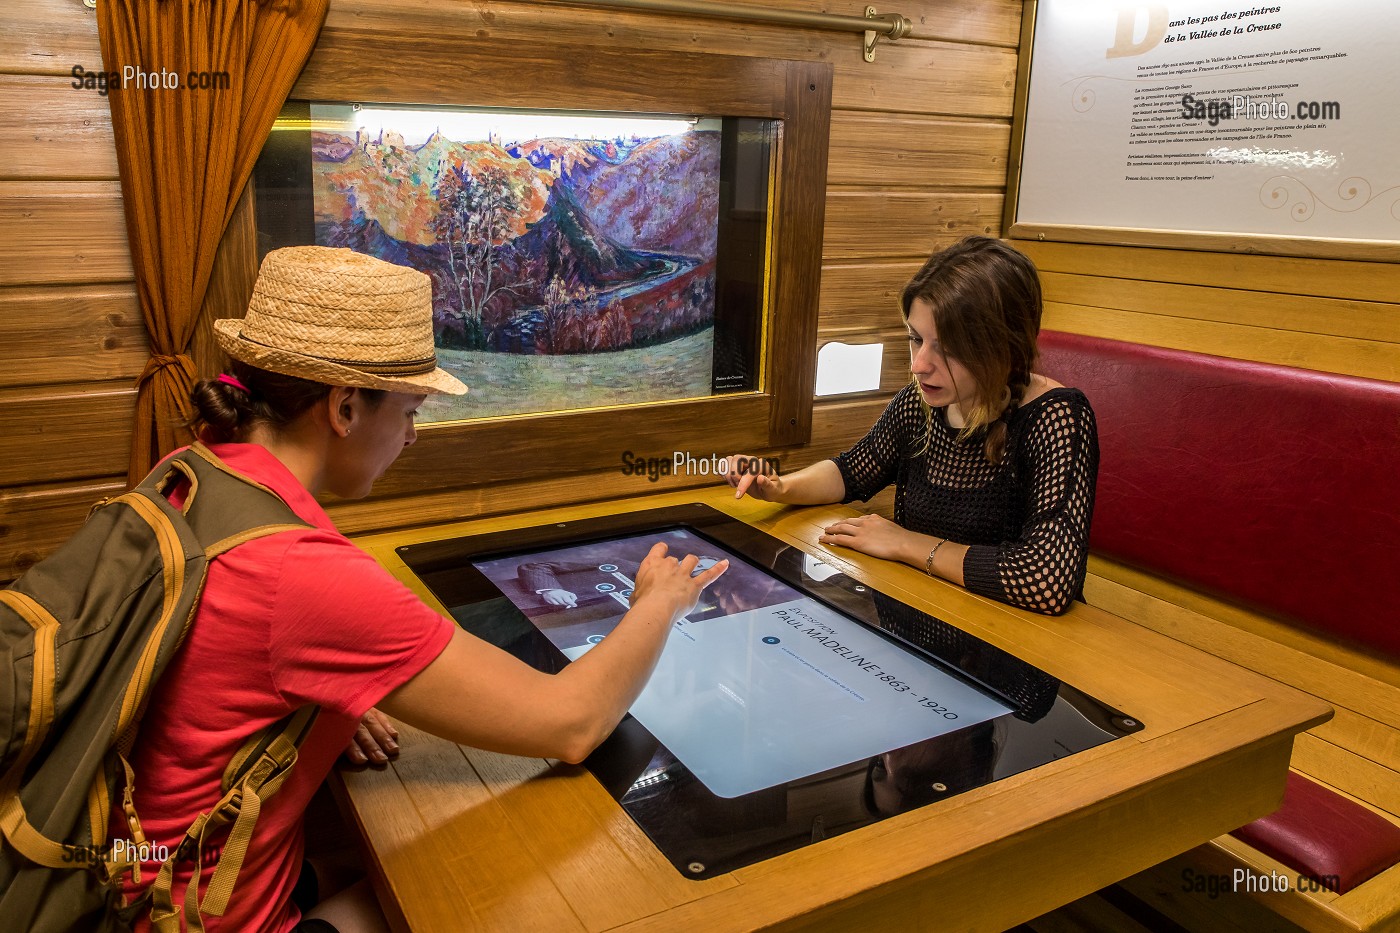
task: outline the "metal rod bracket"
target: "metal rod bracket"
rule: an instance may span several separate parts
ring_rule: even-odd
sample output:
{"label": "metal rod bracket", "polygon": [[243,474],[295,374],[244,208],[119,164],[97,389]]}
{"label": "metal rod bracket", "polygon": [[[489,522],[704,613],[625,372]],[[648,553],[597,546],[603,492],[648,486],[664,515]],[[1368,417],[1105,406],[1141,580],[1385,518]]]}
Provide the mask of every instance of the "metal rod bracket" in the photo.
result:
{"label": "metal rod bracket", "polygon": [[864,31],[863,56],[865,62],[872,64],[875,60],[875,48],[882,34],[886,35],[889,41],[895,41],[904,36],[909,34],[912,29],[912,24],[909,19],[900,14],[878,14],[875,7],[868,5],[865,9],[865,18],[883,23],[887,28],[881,31],[869,30]]}

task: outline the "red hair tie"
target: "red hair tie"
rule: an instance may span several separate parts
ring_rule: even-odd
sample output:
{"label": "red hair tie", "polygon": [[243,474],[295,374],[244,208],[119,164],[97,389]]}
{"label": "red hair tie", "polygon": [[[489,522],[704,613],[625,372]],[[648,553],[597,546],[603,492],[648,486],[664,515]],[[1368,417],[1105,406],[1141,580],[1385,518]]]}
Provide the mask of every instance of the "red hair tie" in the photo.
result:
{"label": "red hair tie", "polygon": [[217,378],[217,382],[233,387],[242,391],[247,394],[251,394],[249,389],[239,380],[235,377],[226,373],[221,373]]}

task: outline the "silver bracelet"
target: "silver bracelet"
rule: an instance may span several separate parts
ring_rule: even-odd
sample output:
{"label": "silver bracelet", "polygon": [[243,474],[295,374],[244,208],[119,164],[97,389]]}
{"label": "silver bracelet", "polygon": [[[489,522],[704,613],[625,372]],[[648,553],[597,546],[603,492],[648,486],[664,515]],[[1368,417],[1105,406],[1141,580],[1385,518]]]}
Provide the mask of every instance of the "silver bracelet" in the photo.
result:
{"label": "silver bracelet", "polygon": [[934,558],[939,548],[949,540],[945,538],[939,540],[930,551],[926,560],[925,571],[928,576],[935,576],[933,569],[933,564]]}

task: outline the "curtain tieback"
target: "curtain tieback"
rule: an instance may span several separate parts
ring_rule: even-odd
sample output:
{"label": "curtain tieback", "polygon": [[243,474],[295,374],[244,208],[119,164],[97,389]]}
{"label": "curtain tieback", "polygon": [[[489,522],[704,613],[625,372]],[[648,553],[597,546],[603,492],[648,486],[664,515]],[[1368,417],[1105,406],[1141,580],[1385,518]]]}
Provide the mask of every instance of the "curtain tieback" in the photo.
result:
{"label": "curtain tieback", "polygon": [[138,389],[159,372],[172,368],[180,371],[173,376],[178,381],[181,373],[191,385],[195,380],[196,372],[193,360],[189,355],[181,353],[173,355],[156,354],[151,357],[136,382]]}

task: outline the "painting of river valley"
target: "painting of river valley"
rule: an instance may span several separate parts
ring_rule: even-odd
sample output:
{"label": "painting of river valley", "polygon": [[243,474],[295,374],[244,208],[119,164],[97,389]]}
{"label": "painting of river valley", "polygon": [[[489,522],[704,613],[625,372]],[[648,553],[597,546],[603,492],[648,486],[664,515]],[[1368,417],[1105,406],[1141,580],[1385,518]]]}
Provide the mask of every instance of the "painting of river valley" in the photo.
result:
{"label": "painting of river valley", "polygon": [[720,152],[719,121],[399,109],[312,104],[311,150],[315,240],[319,245],[346,247],[418,269],[431,277],[439,363],[471,387],[466,397],[431,396],[421,409],[421,421],[463,420],[708,396],[712,395]]}

